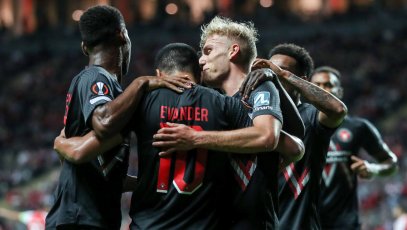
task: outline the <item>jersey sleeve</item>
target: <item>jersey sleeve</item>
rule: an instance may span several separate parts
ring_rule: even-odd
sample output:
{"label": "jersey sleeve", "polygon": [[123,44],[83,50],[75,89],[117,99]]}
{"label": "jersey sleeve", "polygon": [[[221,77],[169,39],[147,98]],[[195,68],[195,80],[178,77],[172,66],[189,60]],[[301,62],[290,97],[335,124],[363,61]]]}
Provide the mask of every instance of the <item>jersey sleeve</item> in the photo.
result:
{"label": "jersey sleeve", "polygon": [[84,119],[87,125],[88,120],[92,113],[94,109],[98,106],[106,103],[114,99],[113,90],[112,92],[113,87],[112,82],[104,75],[95,71],[83,76],[79,83],[78,87],[78,91],[81,103]]}
{"label": "jersey sleeve", "polygon": [[363,136],[362,145],[365,150],[373,157],[380,162],[384,161],[390,158],[391,158],[388,154],[389,149],[387,145],[383,140],[379,132],[376,127],[366,119],[362,119],[361,121],[363,125],[362,127],[363,129]]}
{"label": "jersey sleeve", "polygon": [[227,96],[224,96],[223,106],[223,110],[226,116],[226,119],[232,128],[242,128],[246,127],[250,125],[250,119],[248,115],[249,111],[245,108],[240,100],[236,98]]}
{"label": "jersey sleeve", "polygon": [[302,116],[303,120],[304,118],[304,123],[307,123],[314,128],[317,134],[325,138],[330,139],[334,132],[335,132],[337,128],[331,128],[324,125],[319,121],[319,115],[318,117],[319,111],[316,107],[312,105],[308,105],[307,109],[305,111],[305,116]]}
{"label": "jersey sleeve", "polygon": [[283,123],[283,118],[281,109],[280,104],[280,99],[278,91],[274,84],[270,81],[266,81],[256,88],[251,94],[248,103],[253,106],[251,115],[252,121],[256,117],[260,115],[272,115],[282,123]]}

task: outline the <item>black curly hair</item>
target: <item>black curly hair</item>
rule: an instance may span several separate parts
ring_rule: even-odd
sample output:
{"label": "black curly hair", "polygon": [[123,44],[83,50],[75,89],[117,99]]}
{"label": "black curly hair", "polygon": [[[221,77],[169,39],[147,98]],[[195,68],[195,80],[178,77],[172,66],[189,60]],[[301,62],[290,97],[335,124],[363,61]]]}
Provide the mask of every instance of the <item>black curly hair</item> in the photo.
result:
{"label": "black curly hair", "polygon": [[122,15],[119,10],[111,6],[105,5],[99,5],[90,8],[86,10],[80,18],[79,23],[79,29],[81,34],[82,40],[87,47],[93,47],[99,44],[103,43],[107,43],[113,41],[116,37],[115,35],[120,32],[124,24],[124,20]]}
{"label": "black curly hair", "polygon": [[280,54],[289,56],[293,58],[297,61],[298,67],[299,72],[300,70],[301,75],[305,76],[309,79],[310,78],[314,68],[314,63],[308,51],[304,49],[304,48],[294,44],[289,43],[285,43],[276,46],[270,50],[268,57],[269,59],[273,56],[277,54]]}

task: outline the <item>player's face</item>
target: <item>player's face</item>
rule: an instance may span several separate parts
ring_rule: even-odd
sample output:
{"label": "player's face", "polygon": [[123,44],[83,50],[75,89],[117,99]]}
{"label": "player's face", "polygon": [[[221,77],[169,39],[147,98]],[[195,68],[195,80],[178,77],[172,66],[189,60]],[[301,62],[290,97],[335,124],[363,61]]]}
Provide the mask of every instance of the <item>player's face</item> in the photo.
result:
{"label": "player's face", "polygon": [[[297,61],[293,58],[289,56],[280,54],[274,54],[270,59],[272,62],[281,68],[289,71],[292,73],[293,73],[298,76],[299,76],[303,75],[299,73],[297,66]],[[289,95],[293,98],[293,95],[295,91],[293,87],[289,85],[284,83],[284,81],[281,82],[281,83]]]}
{"label": "player's face", "polygon": [[123,26],[123,31],[124,37],[126,41],[123,47],[122,55],[122,73],[123,75],[127,74],[129,68],[131,53],[131,43],[130,39],[128,35],[127,29]]}
{"label": "player's face", "polygon": [[231,41],[227,37],[218,35],[210,35],[207,39],[202,49],[202,55],[199,60],[202,70],[202,81],[209,86],[214,87],[220,87],[222,82],[227,76],[230,70],[230,63],[229,50],[231,46]]}
{"label": "player's face", "polygon": [[313,83],[325,90],[331,93],[340,98],[342,96],[341,93],[341,89],[339,80],[336,75],[326,72],[318,72],[312,76],[311,81]]}

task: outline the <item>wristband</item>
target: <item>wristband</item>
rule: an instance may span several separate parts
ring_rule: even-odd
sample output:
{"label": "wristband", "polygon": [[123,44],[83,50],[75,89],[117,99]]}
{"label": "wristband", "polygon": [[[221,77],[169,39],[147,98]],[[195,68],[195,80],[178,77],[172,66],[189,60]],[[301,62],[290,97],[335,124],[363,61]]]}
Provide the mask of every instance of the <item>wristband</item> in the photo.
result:
{"label": "wristband", "polygon": [[364,161],[368,172],[371,173],[376,176],[377,175],[379,174],[382,169],[382,166],[379,165],[374,163],[369,163],[368,161]]}

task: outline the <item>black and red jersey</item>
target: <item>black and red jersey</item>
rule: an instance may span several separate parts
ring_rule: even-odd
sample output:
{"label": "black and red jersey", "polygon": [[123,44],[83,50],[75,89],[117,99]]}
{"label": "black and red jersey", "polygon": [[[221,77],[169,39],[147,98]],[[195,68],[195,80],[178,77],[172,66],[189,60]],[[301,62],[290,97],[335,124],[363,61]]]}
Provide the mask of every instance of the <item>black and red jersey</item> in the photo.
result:
{"label": "black and red jersey", "polygon": [[328,128],[319,123],[318,116],[319,111],[314,106],[304,103],[297,106],[305,126],[305,134],[303,141],[305,148],[305,152],[303,157],[300,161],[293,163],[286,167],[280,175],[279,182],[279,199],[280,203],[279,207],[280,229],[321,229],[320,225],[318,208],[321,174],[326,158],[326,154],[329,144],[329,140],[335,129]]}
{"label": "black and red jersey", "polygon": [[[55,229],[58,225],[70,224],[85,225],[97,227],[105,229],[119,229],[121,222],[121,215],[120,202],[122,191],[122,181],[127,172],[128,160],[128,148],[122,148],[118,146],[100,156],[90,162],[81,164],[74,164],[67,161],[63,162],[53,205],[46,219],[46,223],[47,229]],[[92,66],[85,69],[72,80],[67,96],[65,116],[64,115],[65,133],[67,137],[82,136],[91,130],[91,116],[93,111],[97,106],[112,100],[119,95],[122,91],[121,87],[115,77],[102,68],[97,66]]]}
{"label": "black and red jersey", "polygon": [[139,181],[137,189],[133,192],[131,204],[130,217],[132,218],[131,229],[223,229],[225,220],[222,216],[230,203],[229,184],[232,178],[227,154],[201,149],[195,149],[188,152],[180,151],[175,153],[170,157],[160,158],[158,154],[161,150],[152,146],[153,136],[161,127],[165,127],[167,122],[186,124],[196,130],[228,130],[246,126],[248,121],[247,113],[239,101],[231,97],[224,96],[214,90],[199,86],[195,86],[180,94],[167,89],[159,89],[151,92],[145,96],[138,108],[134,121],[134,125],[138,140],[138,175]]}
{"label": "black and red jersey", "polygon": [[[279,154],[275,152],[270,153],[261,153],[254,155],[247,155],[237,154],[231,155],[230,160],[236,182],[231,187],[234,198],[231,211],[232,221],[231,229],[278,229],[278,220],[277,216],[278,204],[278,176]],[[277,119],[282,123],[283,121],[281,108],[279,94],[275,86],[272,82],[265,82],[252,92],[248,102],[253,107],[249,114],[250,118],[253,119],[260,115],[271,115]],[[240,99],[240,94],[236,94],[235,97]]]}
{"label": "black and red jersey", "polygon": [[[377,130],[368,120],[360,118],[348,116],[337,130],[333,136],[332,136],[327,156],[327,163],[322,173],[321,198],[321,224],[324,229],[360,229],[360,225],[358,217],[357,179],[357,175],[353,173],[350,167],[351,163],[351,155],[358,155],[362,148],[369,153],[375,153],[379,155],[387,156],[386,146]],[[376,160],[383,161],[388,159],[378,159]]]}

